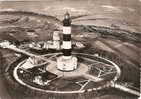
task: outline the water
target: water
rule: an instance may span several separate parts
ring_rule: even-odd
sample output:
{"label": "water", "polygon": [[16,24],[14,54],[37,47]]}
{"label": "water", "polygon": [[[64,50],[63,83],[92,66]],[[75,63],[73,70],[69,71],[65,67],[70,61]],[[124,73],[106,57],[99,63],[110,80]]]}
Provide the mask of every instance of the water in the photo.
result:
{"label": "water", "polygon": [[49,0],[43,1],[45,0],[35,1],[29,1],[25,0],[27,1],[1,1],[0,4],[0,10],[6,10],[4,9],[11,10],[17,10],[32,11],[40,13],[48,14],[56,17],[60,19],[61,21],[63,18],[63,16],[66,11],[70,12],[72,16],[84,15],[88,15],[87,17],[83,17],[84,19],[97,18],[108,18],[105,20],[81,21],[74,21],[74,24],[93,24],[103,26],[111,26],[111,24],[116,24],[116,26],[118,26],[124,29],[127,29],[133,31],[141,31],[141,21],[139,21],[140,17],[141,14],[140,9],[141,2],[138,0],[117,0],[119,1],[113,0],[76,0]]}

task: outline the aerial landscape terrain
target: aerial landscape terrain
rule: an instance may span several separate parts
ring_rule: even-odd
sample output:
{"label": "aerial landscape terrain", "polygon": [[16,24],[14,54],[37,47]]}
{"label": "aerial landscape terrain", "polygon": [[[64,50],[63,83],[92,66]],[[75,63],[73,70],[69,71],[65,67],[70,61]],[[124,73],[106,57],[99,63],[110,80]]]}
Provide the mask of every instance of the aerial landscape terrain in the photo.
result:
{"label": "aerial landscape terrain", "polygon": [[[33,1],[23,0],[17,0],[15,1],[0,1],[0,64],[0,99],[70,99],[138,99],[140,94],[140,75],[141,53],[141,5],[141,0],[93,0],[37,0]],[[68,72],[66,72],[56,69],[56,61],[62,54],[61,44],[62,44],[64,37],[63,31],[64,27],[63,21],[65,13],[70,13],[71,26],[72,55],[78,58],[78,69]],[[22,64],[30,59],[34,59],[35,58],[40,59],[37,66],[26,69],[26,66],[22,68]],[[54,36],[53,36],[56,30],[60,37],[59,48],[48,46],[54,42]],[[100,78],[105,79],[102,81],[96,81]],[[41,81],[39,77],[45,77]],[[7,44],[6,46],[2,44]]]}

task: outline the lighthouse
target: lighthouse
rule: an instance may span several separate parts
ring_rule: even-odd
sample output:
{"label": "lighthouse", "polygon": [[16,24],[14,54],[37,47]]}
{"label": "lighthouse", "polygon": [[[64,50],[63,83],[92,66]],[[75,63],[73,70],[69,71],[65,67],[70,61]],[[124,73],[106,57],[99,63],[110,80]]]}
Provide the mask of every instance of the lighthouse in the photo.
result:
{"label": "lighthouse", "polygon": [[71,28],[71,21],[70,14],[68,12],[64,15],[63,26],[63,34],[62,49],[62,54],[63,52],[62,56],[60,56],[57,60],[57,67],[59,70],[66,71],[72,71],[76,69],[77,67],[77,59],[76,57],[72,55],[72,48],[71,35],[71,31],[72,33]]}

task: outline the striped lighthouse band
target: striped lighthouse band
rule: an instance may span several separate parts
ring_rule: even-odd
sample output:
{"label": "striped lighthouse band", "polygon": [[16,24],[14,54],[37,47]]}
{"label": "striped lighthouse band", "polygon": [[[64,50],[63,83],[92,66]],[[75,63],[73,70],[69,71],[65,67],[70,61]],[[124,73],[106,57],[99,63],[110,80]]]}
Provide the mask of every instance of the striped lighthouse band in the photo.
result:
{"label": "striped lighthouse band", "polygon": [[71,56],[71,54],[72,50],[70,49],[62,49],[63,55],[64,56]]}
{"label": "striped lighthouse band", "polygon": [[64,30],[63,33],[63,41],[62,44],[63,42],[62,46],[63,50],[63,55],[66,56],[71,56],[72,45],[71,40],[71,27],[65,27],[65,25],[63,29],[67,29],[68,30]]}
{"label": "striped lighthouse band", "polygon": [[71,36],[70,34],[63,34],[63,43],[62,41],[63,54],[65,56],[71,56],[72,47]]}
{"label": "striped lighthouse band", "polygon": [[71,34],[71,26],[63,26],[63,34]]}
{"label": "striped lighthouse band", "polygon": [[70,57],[71,55],[72,48],[71,39],[71,21],[69,13],[66,13],[64,17],[63,24],[63,40],[62,44],[63,42],[62,46],[62,50],[64,57]]}
{"label": "striped lighthouse band", "polygon": [[71,35],[69,34],[63,34],[63,41],[71,41]]}
{"label": "striped lighthouse band", "polygon": [[62,44],[62,48],[65,49],[72,49],[72,45],[71,41],[63,41]]}
{"label": "striped lighthouse band", "polygon": [[62,46],[63,50],[63,55],[66,56],[71,56],[72,45],[71,38],[71,34],[63,34],[63,40],[62,44],[63,42]]}

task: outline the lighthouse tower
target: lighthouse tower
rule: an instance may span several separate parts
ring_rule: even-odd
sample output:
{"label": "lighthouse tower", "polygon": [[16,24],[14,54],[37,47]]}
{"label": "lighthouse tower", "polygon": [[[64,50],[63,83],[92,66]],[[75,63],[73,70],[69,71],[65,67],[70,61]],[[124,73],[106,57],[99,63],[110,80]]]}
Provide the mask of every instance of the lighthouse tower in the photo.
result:
{"label": "lighthouse tower", "polygon": [[71,54],[72,50],[71,34],[71,21],[69,13],[66,13],[64,17],[63,24],[63,38],[62,47],[62,51],[63,55],[58,58],[57,61],[57,67],[59,70],[66,71],[71,71],[76,69],[77,67],[77,58]]}

